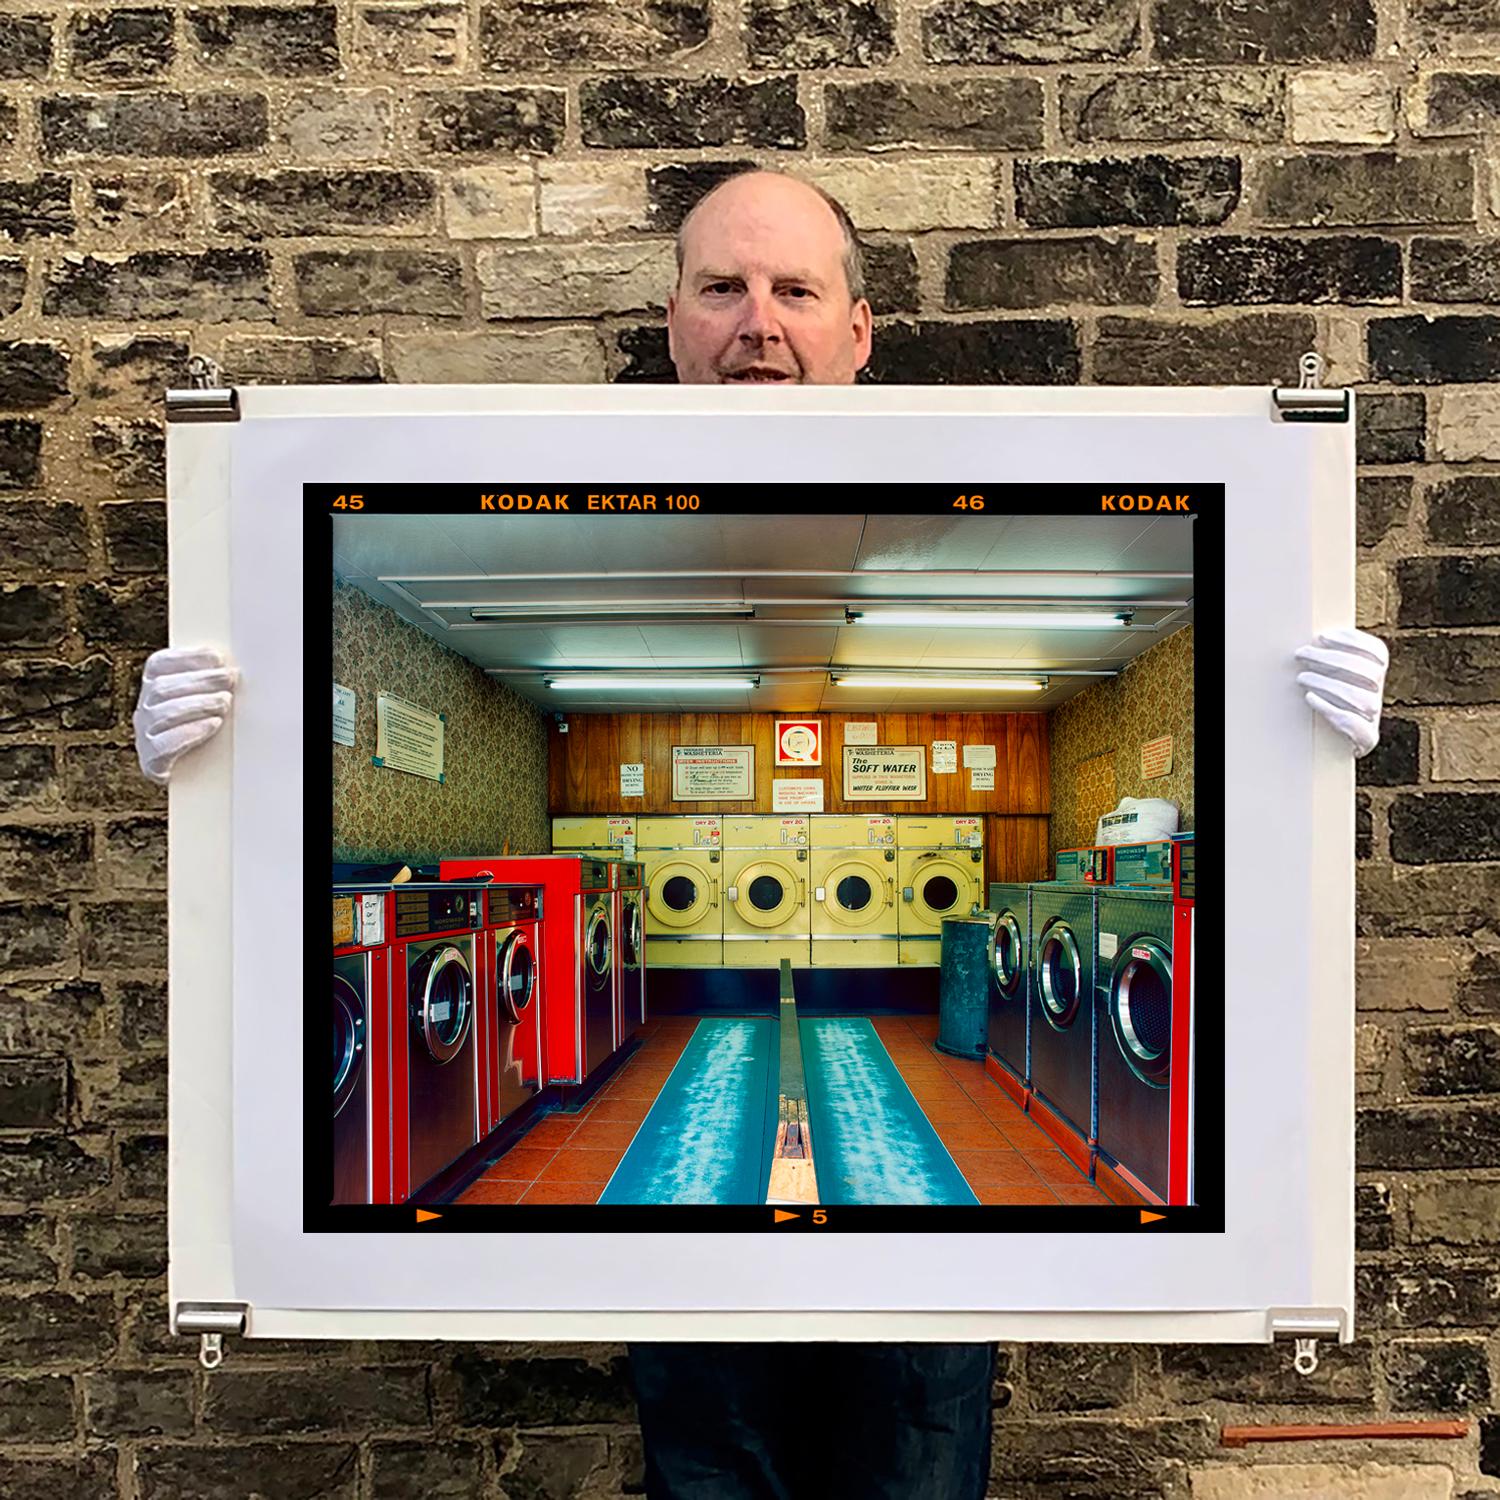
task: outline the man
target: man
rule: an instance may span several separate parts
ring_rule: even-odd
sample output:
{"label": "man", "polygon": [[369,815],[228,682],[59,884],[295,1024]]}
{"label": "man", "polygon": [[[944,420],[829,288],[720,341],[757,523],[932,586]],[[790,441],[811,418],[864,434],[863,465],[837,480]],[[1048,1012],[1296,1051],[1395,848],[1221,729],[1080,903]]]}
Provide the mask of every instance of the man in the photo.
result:
{"label": "man", "polygon": [[[989,1467],[993,1345],[971,1343],[896,1345],[635,1345],[631,1350],[651,1500],[981,1500]],[[682,382],[851,384],[871,356],[872,322],[855,229],[843,209],[824,193],[785,174],[757,171],[733,176],[708,193],[686,217],[677,240],[678,281],[667,303],[669,352]],[[134,721],[144,773],[164,784],[177,757],[216,732],[229,708],[234,676],[215,652],[164,652],[149,659]],[[1337,630],[1297,655],[1315,670],[1299,677],[1311,704],[1363,754],[1376,743],[1386,656],[1383,644],[1362,632]]]}

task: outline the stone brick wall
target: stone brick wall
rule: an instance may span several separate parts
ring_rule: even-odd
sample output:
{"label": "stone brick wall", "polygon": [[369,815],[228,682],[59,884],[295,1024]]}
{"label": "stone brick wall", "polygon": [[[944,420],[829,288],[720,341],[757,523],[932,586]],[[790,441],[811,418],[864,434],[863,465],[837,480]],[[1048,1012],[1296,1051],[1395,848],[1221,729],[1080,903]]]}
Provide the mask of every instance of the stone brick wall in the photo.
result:
{"label": "stone brick wall", "polygon": [[[1384,745],[1360,770],[1360,1340],[1303,1383],[1263,1349],[1006,1349],[991,1492],[997,1496],[1435,1500],[1500,1492],[1500,1419],[1493,1417],[1500,1256],[1500,492],[1500,0],[546,0],[353,0],[301,4],[7,0],[0,13],[0,672],[0,1493],[8,1498],[603,1496],[639,1488],[639,1454],[620,1352],[609,1348],[241,1345],[210,1379],[164,1331],[163,797],[135,774],[127,720],[140,658],[164,638],[161,390],[201,350],[239,381],[661,379],[670,233],[697,191],[736,161],[782,162],[841,194],[868,235],[878,319],[876,381],[1274,382],[1314,343],[1365,396],[1359,523],[1361,620],[1393,643],[1392,708]],[[1426,1414],[1473,1415],[1468,1442],[1225,1452],[1215,1447],[1218,1420]]]}

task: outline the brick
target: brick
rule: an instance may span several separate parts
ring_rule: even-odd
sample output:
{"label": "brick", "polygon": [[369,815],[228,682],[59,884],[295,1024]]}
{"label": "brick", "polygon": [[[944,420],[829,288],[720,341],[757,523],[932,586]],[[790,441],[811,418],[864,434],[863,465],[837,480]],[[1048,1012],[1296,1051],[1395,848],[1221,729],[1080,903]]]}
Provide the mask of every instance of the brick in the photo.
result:
{"label": "brick", "polygon": [[131,1278],[151,1278],[165,1274],[167,1263],[166,1227],[154,1216],[80,1215],[71,1221],[74,1274],[93,1279],[118,1275]]}
{"label": "brick", "polygon": [[133,745],[119,747],[104,745],[69,745],[63,751],[63,778],[68,806],[80,812],[92,809],[166,808],[165,790],[156,787],[141,776]]}
{"label": "brick", "polygon": [[894,0],[748,0],[744,13],[743,35],[750,66],[757,68],[875,67],[889,62],[896,52]]}
{"label": "brick", "polygon": [[102,1044],[110,1032],[110,1016],[100,985],[80,980],[66,980],[54,983],[41,982],[19,983],[0,989],[0,1052],[17,1054],[74,1053]]}
{"label": "brick", "polygon": [[1467,383],[1500,380],[1500,316],[1415,316],[1374,319],[1368,326],[1371,378],[1412,383]]}
{"label": "brick", "polygon": [[330,4],[310,4],[296,7],[238,4],[230,6],[193,8],[186,11],[187,31],[201,66],[214,72],[279,80],[332,74],[340,65],[335,8]]}
{"label": "brick", "polygon": [[492,1425],[494,1412],[504,1410],[513,1425],[521,1427],[632,1422],[634,1407],[625,1358],[614,1354],[593,1359],[559,1356],[495,1358],[491,1355],[464,1352],[454,1355],[449,1366],[456,1383],[457,1419],[459,1426]]}
{"label": "brick", "polygon": [[1485,1345],[1471,1340],[1399,1340],[1388,1345],[1385,1361],[1393,1411],[1463,1411],[1488,1402],[1491,1388]]}
{"label": "brick", "polygon": [[166,601],[163,590],[152,581],[142,580],[119,585],[85,584],[78,590],[78,606],[84,640],[90,645],[121,646],[154,649],[164,644],[167,638]]}
{"label": "brick", "polygon": [[1414,39],[1426,44],[1429,50],[1452,55],[1493,55],[1500,46],[1500,4],[1495,0],[1411,0],[1406,9],[1408,31]]}
{"label": "brick", "polygon": [[1301,238],[1216,235],[1183,242],[1178,252],[1178,289],[1185,304],[1238,305],[1261,303],[1350,303],[1400,300],[1402,293],[1402,249],[1396,241],[1366,236],[1332,236]]}
{"label": "brick", "polygon": [[405,76],[438,75],[467,72],[469,65],[467,14],[464,5],[440,4],[377,4],[361,6],[355,13],[354,58],[360,72],[386,72]]}
{"label": "brick", "polygon": [[17,146],[19,139],[20,118],[18,108],[8,101],[0,100],[0,151],[9,153]]}
{"label": "brick", "polygon": [[865,241],[862,246],[865,281],[865,294],[876,317],[898,312],[916,313],[919,303],[918,271],[915,254],[911,245],[904,241],[880,242]]}
{"label": "brick", "polygon": [[1459,1249],[1487,1249],[1493,1246],[1496,1217],[1500,1212],[1500,1181],[1477,1180],[1467,1175],[1460,1180],[1414,1180],[1406,1193],[1410,1241],[1420,1245],[1441,1245]]}
{"label": "brick", "polygon": [[43,79],[49,71],[52,57],[52,17],[48,15],[0,14],[0,79]]}
{"label": "brick", "polygon": [[166,389],[185,387],[189,381],[186,366],[191,351],[186,339],[170,335],[97,335],[91,342],[91,373],[86,382],[86,395],[114,406],[159,405]]}
{"label": "brick", "polygon": [[1130,237],[1110,238],[1091,236],[1068,239],[1021,238],[1012,240],[957,242],[949,251],[944,304],[947,309],[1030,308],[1072,303],[1107,305],[1154,302],[1158,284],[1156,252],[1152,241]]}
{"label": "brick", "polygon": [[72,178],[45,173],[29,180],[0,179],[0,234],[15,242],[70,235],[76,230],[77,222],[72,209]]}
{"label": "brick", "polygon": [[1500,556],[1461,557],[1445,556],[1408,558],[1397,562],[1397,576],[1401,594],[1401,606],[1398,623],[1403,626],[1458,625],[1500,625]]}
{"label": "brick", "polygon": [[1003,6],[973,0],[943,0],[921,13],[922,54],[928,62],[976,65],[1017,61],[1052,62],[1126,57],[1138,47],[1140,30],[1139,6],[1132,0],[1089,0],[1064,8],[1036,2]]}
{"label": "brick", "polygon": [[53,809],[57,806],[59,793],[55,759],[55,747],[48,745],[13,744],[0,744],[0,805],[9,811]]}
{"label": "brick", "polygon": [[0,1278],[8,1282],[55,1282],[57,1275],[57,1256],[53,1220],[34,1212],[0,1215]]}
{"label": "brick", "polygon": [[23,888],[31,895],[50,894],[92,885],[93,829],[87,824],[48,823],[44,825],[0,825],[0,884],[12,888]]}
{"label": "brick", "polygon": [[[542,234],[574,237],[599,236],[646,227],[649,221],[647,173],[637,164],[589,161],[585,162],[543,162],[537,168],[540,204],[540,225]],[[671,169],[651,169],[651,175]]]}
{"label": "brick", "polygon": [[592,327],[439,335],[417,334],[391,336],[390,343],[392,378],[402,383],[549,383],[596,384],[605,379],[603,349]]}
{"label": "brick", "polygon": [[90,426],[87,467],[109,476],[112,493],[122,496],[163,494],[165,490],[165,434],[160,422],[152,418],[109,418],[98,418]]}
{"label": "brick", "polygon": [[806,145],[806,122],[798,100],[795,75],[778,75],[754,82],[717,77],[691,79],[624,77],[585,80],[578,86],[584,145],[626,148],[691,148],[740,144],[779,149],[797,149]]}
{"label": "brick", "polygon": [[164,1136],[138,1135],[123,1138],[120,1143],[121,1180],[119,1189],[121,1198],[161,1204],[165,1202],[167,1187],[167,1145]]}
{"label": "brick", "polygon": [[832,150],[910,147],[945,149],[964,147],[980,150],[1034,149],[1042,144],[1043,97],[1038,80],[1017,78],[982,78],[919,82],[883,79],[849,84],[830,84],[824,88],[824,144]]}
{"label": "brick", "polygon": [[41,1130],[66,1127],[69,1096],[68,1067],[64,1060],[52,1058],[0,1058],[0,1129]]}
{"label": "brick", "polygon": [[103,1371],[87,1373],[82,1380],[85,1430],[92,1436],[105,1437],[171,1435],[187,1435],[193,1431],[192,1376],[183,1372]]}
{"label": "brick", "polygon": [[127,901],[89,903],[77,908],[82,927],[83,958],[86,969],[111,968],[162,969],[165,958],[165,903],[161,901],[131,900]]}
{"label": "brick", "polygon": [[0,419],[0,490],[32,488],[39,482],[41,471],[40,463],[42,430],[40,422],[22,419]]}
{"label": "brick", "polygon": [[1426,397],[1420,392],[1374,393],[1360,393],[1357,399],[1356,434],[1357,461],[1361,464],[1420,462],[1426,457]]}
{"label": "brick", "polygon": [[1361,937],[1356,940],[1356,977],[1357,1003],[1360,1011],[1445,1011],[1450,1009],[1463,963],[1449,940],[1416,940],[1397,944]]}
{"label": "brick", "polygon": [[1479,460],[1500,461],[1500,384],[1468,390],[1450,390],[1443,393],[1438,403],[1434,446],[1436,458],[1450,462],[1467,462]]}
{"label": "brick", "polygon": [[364,251],[316,251],[294,256],[293,271],[301,311],[311,316],[365,315],[384,313],[445,317],[460,317],[465,310],[462,266],[458,257],[450,252],[415,250],[372,250]]}
{"label": "brick", "polygon": [[185,178],[173,173],[110,174],[93,179],[88,185],[86,195],[88,223],[94,228],[109,231],[112,241],[123,237],[170,241],[186,233],[194,215]]}
{"label": "brick", "polygon": [[1404,475],[1362,475],[1357,478],[1356,536],[1360,547],[1375,547],[1392,532],[1405,526],[1409,515],[1412,496],[1412,479]]}
{"label": "brick", "polygon": [[386,1429],[427,1426],[431,1421],[432,1400],[429,1371],[386,1366],[373,1369],[343,1368],[336,1372],[260,1371],[225,1371],[227,1378],[210,1384],[204,1406],[204,1421],[219,1433],[268,1436],[367,1427]]}
{"label": "brick", "polygon": [[212,222],[219,231],[251,238],[316,235],[340,235],[376,232],[387,235],[432,233],[436,226],[436,181],[431,173],[366,169],[320,170],[284,170],[266,174],[235,172],[209,174],[208,183]]}
{"label": "brick", "polygon": [[65,591],[59,586],[45,585],[0,585],[0,645],[57,646],[67,632]]}
{"label": "brick", "polygon": [[233,248],[194,253],[171,251],[144,251],[121,258],[68,254],[51,268],[44,291],[43,310],[47,316],[216,322],[268,318],[271,312],[268,257],[260,250]]}
{"label": "brick", "polygon": [[1439,634],[1400,634],[1393,640],[1391,666],[1387,678],[1386,697],[1388,702],[1418,704],[1484,704],[1500,700],[1500,638],[1486,636]]}
{"label": "brick", "polygon": [[1467,135],[1491,131],[1500,126],[1500,72],[1441,72],[1427,76],[1411,96],[1409,117],[1413,134],[1426,136]]}
{"label": "brick", "polygon": [[166,888],[166,821],[152,816],[110,821],[104,825],[98,853],[100,882],[115,890]]}
{"label": "brick", "polygon": [[1389,622],[1391,606],[1391,581],[1389,571],[1383,562],[1357,562],[1355,571],[1356,623],[1360,629],[1378,631]]}
{"label": "brick", "polygon": [[394,112],[392,95],[388,90],[320,88],[291,94],[280,106],[274,132],[277,141],[288,148],[293,159],[302,162],[345,161],[388,158],[392,150]]}
{"label": "brick", "polygon": [[1253,313],[1195,324],[1160,319],[1109,316],[1099,319],[1094,356],[1094,380],[1107,384],[1263,384],[1268,371],[1294,369],[1300,353],[1316,345],[1316,323],[1310,314]]}
{"label": "brick", "polygon": [[1500,956],[1490,953],[1477,953],[1469,970],[1461,979],[1458,994],[1458,1008],[1465,1013],[1483,1015],[1500,1015]]}
{"label": "brick", "polygon": [[0,1440],[12,1443],[70,1443],[75,1435],[75,1421],[73,1409],[73,1381],[63,1374],[37,1378],[0,1378]]}
{"label": "brick", "polygon": [[[1500,1417],[1486,1416],[1481,1419],[1478,1463],[1480,1473],[1491,1476],[1500,1476]],[[1475,1500],[1474,1495],[1464,1497],[1464,1500]]]}
{"label": "brick", "polygon": [[0,319],[10,316],[20,308],[24,299],[26,287],[26,266],[23,260],[0,256]]}
{"label": "brick", "polygon": [[1436,1097],[1500,1092],[1500,1027],[1492,1025],[1426,1026],[1410,1028],[1406,1035],[1406,1071],[1412,1095]]}
{"label": "brick", "polygon": [[1301,144],[1385,144],[1394,140],[1396,132],[1396,92],[1383,74],[1372,72],[1319,72],[1298,73],[1289,81],[1288,94],[1292,139]]}
{"label": "brick", "polygon": [[442,155],[451,155],[516,151],[552,152],[562,143],[566,94],[560,89],[488,87],[421,91],[413,99],[414,128],[420,149]]}
{"label": "brick", "polygon": [[1376,748],[1356,762],[1356,779],[1359,786],[1398,786],[1415,784],[1420,778],[1420,725],[1387,715],[1382,718],[1380,740]]}
{"label": "brick", "polygon": [[603,1434],[583,1433],[526,1433],[515,1443],[520,1452],[506,1459],[505,1476],[508,1490],[523,1495],[543,1495],[549,1492],[568,1494],[608,1493],[609,1443]]}
{"label": "brick", "polygon": [[1206,1419],[1087,1420],[1066,1418],[1037,1420],[1013,1419],[1005,1424],[1005,1440],[994,1445],[989,1491],[1003,1495],[1064,1495],[1082,1500],[1181,1492],[1186,1483],[1186,1462],[1206,1457],[1217,1445],[1217,1425]]}
{"label": "brick", "polygon": [[675,260],[670,243],[655,240],[563,247],[519,247],[479,251],[475,261],[480,287],[482,315],[486,318],[587,317],[636,309],[662,309],[675,279]]}
{"label": "brick", "polygon": [[44,155],[57,159],[97,156],[120,157],[213,157],[258,149],[267,141],[267,104],[263,95],[220,91],[189,93],[171,91],[155,93],[59,95],[41,100],[38,107]]}
{"label": "brick", "polygon": [[226,339],[220,354],[226,376],[238,383],[269,384],[333,384],[379,382],[382,377],[379,340],[346,340],[284,336],[231,336]]}
{"label": "brick", "polygon": [[1172,1345],[1161,1348],[1161,1395],[1174,1404],[1194,1404],[1212,1401],[1257,1404],[1343,1405],[1368,1403],[1374,1398],[1370,1348],[1366,1343],[1319,1348],[1319,1368],[1311,1377],[1301,1378],[1294,1385],[1287,1383],[1284,1351],[1266,1347]]}
{"label": "brick", "polygon": [[[0,1295],[0,1356],[6,1364],[49,1365],[64,1363],[85,1363],[91,1365],[107,1357],[116,1342],[112,1302],[108,1297],[75,1297],[47,1291],[25,1299]],[[12,1494],[0,1483],[0,1493]]]}
{"label": "brick", "polygon": [[1419,1170],[1437,1168],[1479,1168],[1500,1166],[1500,1104],[1468,1102],[1459,1104],[1419,1105],[1399,1108],[1365,1109],[1358,1112],[1357,1162],[1361,1168]]}
{"label": "brick", "polygon": [[1164,0],[1153,9],[1156,54],[1164,60],[1216,63],[1284,63],[1356,60],[1373,56],[1376,39],[1376,18],[1373,0],[1227,0],[1206,6],[1199,0]]}
{"label": "brick", "polygon": [[1410,250],[1411,292],[1413,299],[1446,302],[1500,302],[1500,243],[1493,241],[1468,242],[1455,238],[1417,238],[1412,239]]}
{"label": "brick", "polygon": [[1452,1500],[1452,1470],[1440,1465],[1366,1463],[1357,1465],[1257,1463],[1253,1466],[1215,1466],[1193,1472],[1191,1500]]}
{"label": "brick", "polygon": [[140,1500],[198,1500],[211,1494],[217,1500],[257,1500],[274,1495],[277,1500],[355,1500],[359,1493],[359,1450],[354,1444],[285,1442],[218,1448],[176,1445],[160,1447],[140,1446],[135,1457],[135,1479]]}
{"label": "brick", "polygon": [[1014,166],[1017,217],[1036,228],[1057,228],[1106,226],[1207,225],[1224,222],[1240,199],[1240,164],[1235,157],[1171,157],[1149,155],[1133,158],[1022,161]]}
{"label": "brick", "polygon": [[1356,1250],[1373,1251],[1391,1249],[1394,1243],[1394,1225],[1391,1192],[1388,1184],[1378,1182],[1358,1184],[1355,1190],[1355,1206]]}
{"label": "brick", "polygon": [[1060,113],[1064,137],[1081,143],[1211,141],[1275,142],[1282,139],[1284,124],[1281,79],[1272,72],[1245,69],[1210,72],[1199,70],[1158,70],[1063,78],[1060,88]]}
{"label": "brick", "polygon": [[615,336],[615,348],[621,360],[609,359],[612,381],[628,383],[676,383],[676,372],[669,355],[666,326],[641,326],[618,330]]}
{"label": "brick", "polygon": [[1433,782],[1500,781],[1500,712],[1469,712],[1444,715],[1432,725],[1432,742],[1433,748],[1431,778]]}
{"label": "brick", "polygon": [[[105,1136],[7,1136],[0,1140],[0,1202],[40,1203],[50,1199],[80,1199],[107,1186],[110,1181],[110,1144]],[[28,1344],[33,1337],[45,1339],[45,1333],[11,1319],[8,1298],[0,1298],[0,1360],[8,1364],[22,1364],[32,1357],[17,1344]],[[36,1309],[37,1325],[43,1325],[53,1318],[48,1306]],[[66,1331],[66,1307],[58,1315]],[[90,1361],[103,1350],[96,1350],[89,1355]],[[54,1358],[72,1358],[58,1353]]]}
{"label": "brick", "polygon": [[122,8],[75,15],[69,24],[70,74],[85,81],[115,82],[156,79],[170,68],[175,52],[172,12],[166,9]]}
{"label": "brick", "polygon": [[1040,1411],[1083,1411],[1116,1408],[1131,1402],[1136,1390],[1136,1352],[1129,1346],[1091,1345],[1031,1345],[1025,1355],[1026,1384],[1033,1409]]}
{"label": "brick", "polygon": [[646,0],[620,0],[608,6],[592,5],[586,0],[512,0],[508,3],[482,5],[480,15],[480,45],[483,70],[502,73],[565,70],[596,64],[607,67],[633,69],[669,62],[699,47],[709,38],[711,27],[709,0],[686,0],[668,7]]}
{"label": "brick", "polygon": [[666,164],[647,168],[644,175],[649,227],[659,231],[677,231],[699,201],[723,182],[757,165],[750,160],[732,160]]}
{"label": "brick", "polygon": [[1444,793],[1440,794],[1398,796],[1391,805],[1392,857],[1401,863],[1466,863],[1500,857],[1500,795]]}
{"label": "brick", "polygon": [[164,983],[128,982],[118,986],[121,1042],[124,1047],[137,1049],[159,1047],[165,1045],[167,1032],[167,1006],[166,991]]}
{"label": "brick", "polygon": [[533,238],[536,233],[536,187],[530,166],[496,165],[463,169],[447,175],[443,182],[443,219],[449,238]]}
{"label": "brick", "polygon": [[47,341],[0,341],[0,411],[29,410],[47,406],[68,396],[70,358],[66,347]]}
{"label": "brick", "polygon": [[[446,1441],[440,1444],[421,1442],[377,1442],[370,1445],[372,1464],[372,1500],[406,1500],[414,1494],[434,1500],[464,1500],[484,1492],[484,1446],[478,1443]],[[547,1477],[556,1485],[558,1477],[555,1472]]]}
{"label": "brick", "polygon": [[1066,319],[1032,319],[956,323],[928,321],[890,323],[881,329],[867,373],[872,384],[1075,384],[1079,379],[1081,360],[1077,325]]}
{"label": "brick", "polygon": [[1367,152],[1353,155],[1318,153],[1269,159],[1262,164],[1252,210],[1260,223],[1301,227],[1460,223],[1475,220],[1473,163],[1467,153],[1455,152],[1402,155],[1392,152]]}
{"label": "brick", "polygon": [[106,502],[99,511],[108,566],[111,573],[134,572],[164,573],[166,569],[166,517],[164,504],[157,502],[123,502]]}
{"label": "brick", "polygon": [[[0,717],[11,731],[40,728],[95,729],[110,727],[114,720],[112,668],[108,658],[93,655],[78,663],[47,659],[0,661]],[[0,422],[0,453],[3,453],[4,424]]]}
{"label": "brick", "polygon": [[115,1475],[117,1460],[114,1451],[104,1451],[77,1458],[65,1457],[53,1459],[25,1458],[0,1458],[0,1492],[9,1500],[56,1500],[57,1495],[64,1494],[71,1500],[113,1500],[117,1492]]}
{"label": "brick", "polygon": [[855,160],[811,164],[798,174],[840,200],[859,230],[915,231],[938,227],[989,227],[997,221],[993,163],[964,157],[950,159],[927,157],[916,160],[865,161]]}

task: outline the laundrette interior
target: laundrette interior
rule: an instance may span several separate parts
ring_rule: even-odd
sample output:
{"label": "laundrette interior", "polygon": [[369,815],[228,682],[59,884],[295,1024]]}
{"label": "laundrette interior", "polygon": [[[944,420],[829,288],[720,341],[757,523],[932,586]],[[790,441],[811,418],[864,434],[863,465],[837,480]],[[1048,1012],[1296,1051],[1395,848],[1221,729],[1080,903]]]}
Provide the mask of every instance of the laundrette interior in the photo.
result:
{"label": "laundrette interior", "polygon": [[[410,516],[334,518],[333,1089],[333,1203],[457,1204],[762,1203],[788,1129],[777,1027],[794,1025],[802,1054],[798,1120],[817,1202],[1077,1206],[1193,1202],[1192,954],[1194,774],[1192,518],[1167,515]],[[441,722],[441,775],[393,768],[399,734]]]}

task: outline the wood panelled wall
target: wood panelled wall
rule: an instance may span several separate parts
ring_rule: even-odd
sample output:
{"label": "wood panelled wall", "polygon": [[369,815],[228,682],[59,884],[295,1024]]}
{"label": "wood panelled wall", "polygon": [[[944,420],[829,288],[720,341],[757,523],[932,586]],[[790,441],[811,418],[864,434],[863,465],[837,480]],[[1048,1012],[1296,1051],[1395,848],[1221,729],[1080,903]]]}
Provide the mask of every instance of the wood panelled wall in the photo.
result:
{"label": "wood panelled wall", "polygon": [[[798,715],[821,721],[825,738],[822,768],[776,768],[773,762],[774,714],[573,713],[566,734],[549,725],[549,800],[551,816],[623,813],[666,815],[772,813],[772,779],[822,779],[826,813],[977,814],[985,816],[987,880],[1034,880],[1050,878],[1048,839],[1051,787],[1048,715],[1015,713]],[[928,764],[928,798],[922,802],[847,802],[842,796],[843,724],[876,721],[880,745],[921,745]],[[671,747],[749,744],[755,747],[755,797],[744,802],[673,802],[671,795]],[[993,744],[996,749],[995,790],[973,792],[961,758],[964,744]],[[954,740],[959,746],[959,770],[934,777],[929,746],[935,740]],[[622,798],[619,793],[619,766],[637,762],[645,765],[645,796]]]}

